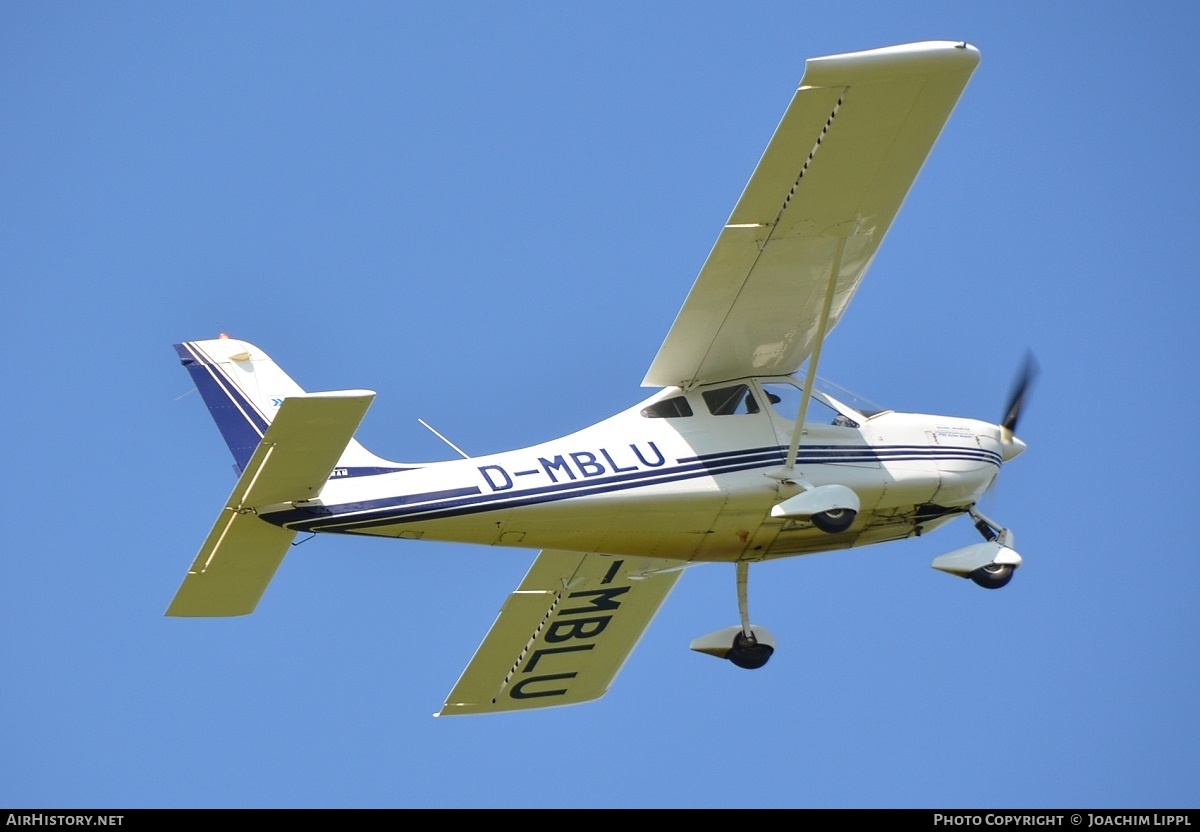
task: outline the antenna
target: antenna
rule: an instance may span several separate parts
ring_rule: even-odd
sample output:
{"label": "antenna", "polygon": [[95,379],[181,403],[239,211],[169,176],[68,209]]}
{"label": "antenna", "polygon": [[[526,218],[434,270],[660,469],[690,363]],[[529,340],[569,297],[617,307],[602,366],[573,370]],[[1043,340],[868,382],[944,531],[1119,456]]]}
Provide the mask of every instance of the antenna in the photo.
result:
{"label": "antenna", "polygon": [[470,459],[469,455],[463,451],[438,431],[422,419],[419,417],[417,421],[458,453],[465,459]]}

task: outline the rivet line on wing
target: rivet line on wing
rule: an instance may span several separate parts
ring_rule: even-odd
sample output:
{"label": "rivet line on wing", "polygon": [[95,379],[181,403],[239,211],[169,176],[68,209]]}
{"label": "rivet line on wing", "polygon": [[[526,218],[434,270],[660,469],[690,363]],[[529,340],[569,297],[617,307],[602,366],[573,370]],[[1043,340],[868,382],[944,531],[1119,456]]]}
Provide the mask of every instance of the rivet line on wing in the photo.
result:
{"label": "rivet line on wing", "polygon": [[541,631],[552,617],[564,594],[559,592],[547,612],[518,656],[509,671],[505,676],[496,695],[492,700],[493,705],[497,702],[500,695],[507,687],[532,647],[536,642]]}
{"label": "rivet line on wing", "polygon": [[789,206],[791,200],[794,196],[801,181],[804,177],[816,154],[820,148],[833,123],[844,101],[845,93],[836,103],[806,159],[798,176],[792,186],[773,224],[776,225],[784,212]]}

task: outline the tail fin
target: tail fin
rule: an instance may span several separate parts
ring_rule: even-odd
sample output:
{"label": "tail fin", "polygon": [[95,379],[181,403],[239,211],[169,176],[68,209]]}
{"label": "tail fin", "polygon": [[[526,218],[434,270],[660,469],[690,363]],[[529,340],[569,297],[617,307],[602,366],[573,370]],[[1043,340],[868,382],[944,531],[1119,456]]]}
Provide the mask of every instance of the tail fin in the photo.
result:
{"label": "tail fin", "polygon": [[[262,350],[249,343],[224,336],[218,339],[187,342],[174,345],[183,365],[187,368],[233,456],[239,474],[244,471],[286,398],[305,395],[305,391]],[[372,454],[352,439],[338,462],[334,475],[381,473],[405,468]]]}

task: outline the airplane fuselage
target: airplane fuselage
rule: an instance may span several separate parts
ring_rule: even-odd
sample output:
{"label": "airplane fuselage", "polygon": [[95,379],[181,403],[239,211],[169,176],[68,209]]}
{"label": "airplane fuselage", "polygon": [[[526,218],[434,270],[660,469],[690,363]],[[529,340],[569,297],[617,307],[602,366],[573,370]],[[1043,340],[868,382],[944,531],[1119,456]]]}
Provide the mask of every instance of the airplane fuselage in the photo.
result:
{"label": "airplane fuselage", "polygon": [[[347,533],[528,548],[636,555],[692,561],[756,560],[844,548],[903,538],[936,527],[972,505],[992,483],[1002,462],[997,426],[968,419],[884,412],[868,418],[848,408],[837,410],[834,424],[807,419],[794,469],[799,485],[781,481],[778,472],[785,463],[794,420],[769,403],[779,399],[769,391],[798,386],[794,378],[741,379],[689,390],[668,387],[638,405],[586,429],[540,445],[492,455],[413,466],[379,474],[337,469],[318,499],[259,513],[267,521],[298,531]],[[851,529],[831,536],[807,520],[771,517],[771,506],[807,487],[837,482],[854,490],[862,504]],[[732,407],[728,392],[743,387],[741,404]]]}

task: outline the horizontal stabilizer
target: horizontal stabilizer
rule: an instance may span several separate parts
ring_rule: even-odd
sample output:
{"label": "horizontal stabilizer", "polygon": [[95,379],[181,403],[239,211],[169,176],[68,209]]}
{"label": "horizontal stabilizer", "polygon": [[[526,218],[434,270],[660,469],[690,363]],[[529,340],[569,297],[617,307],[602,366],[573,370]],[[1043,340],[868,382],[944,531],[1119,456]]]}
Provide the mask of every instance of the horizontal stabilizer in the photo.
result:
{"label": "horizontal stabilizer", "polygon": [[517,590],[509,596],[491,629],[447,699],[441,715],[474,714],[560,706],[595,700],[605,693],[680,576],[679,561],[542,550]]}
{"label": "horizontal stabilizer", "polygon": [[246,467],[166,614],[172,616],[234,616],[252,613],[297,533],[266,523],[256,515],[257,508],[314,498],[320,493],[376,394],[369,391],[341,391],[287,397]]}

